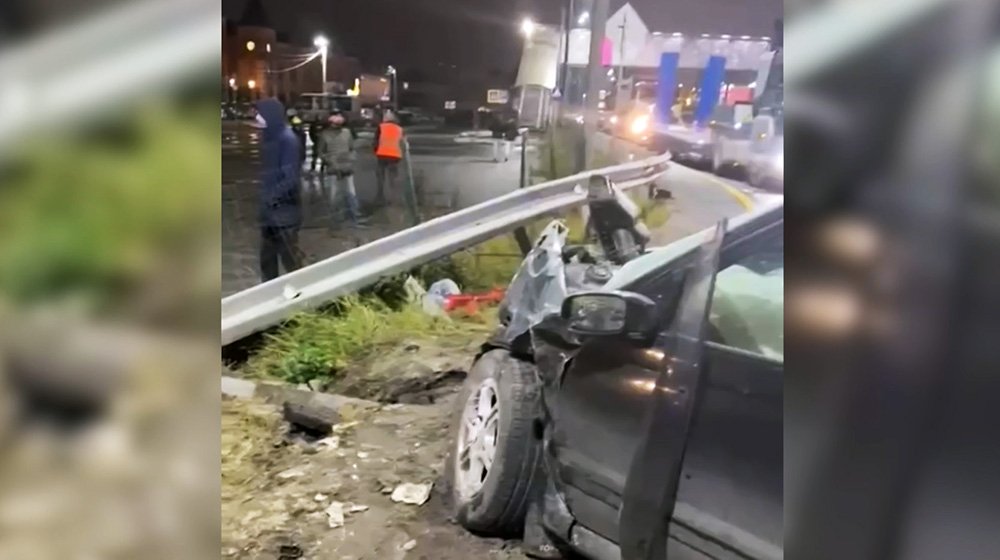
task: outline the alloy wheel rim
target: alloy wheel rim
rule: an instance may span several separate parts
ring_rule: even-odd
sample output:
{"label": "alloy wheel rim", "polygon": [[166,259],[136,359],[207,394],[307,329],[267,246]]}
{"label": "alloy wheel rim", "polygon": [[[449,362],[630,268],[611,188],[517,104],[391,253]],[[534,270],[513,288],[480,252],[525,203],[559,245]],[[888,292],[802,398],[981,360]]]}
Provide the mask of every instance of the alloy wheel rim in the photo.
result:
{"label": "alloy wheel rim", "polygon": [[456,481],[460,496],[467,499],[482,489],[492,468],[496,455],[499,432],[500,406],[498,389],[495,380],[487,379],[471,394],[463,409],[457,441],[456,468]]}

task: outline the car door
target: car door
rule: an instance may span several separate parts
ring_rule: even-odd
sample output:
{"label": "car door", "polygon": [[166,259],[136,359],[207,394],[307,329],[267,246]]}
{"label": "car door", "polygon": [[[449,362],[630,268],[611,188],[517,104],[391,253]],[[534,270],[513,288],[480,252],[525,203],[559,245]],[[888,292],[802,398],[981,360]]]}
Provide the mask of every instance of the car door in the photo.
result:
{"label": "car door", "polygon": [[[717,272],[709,313],[701,363],[685,369],[682,364],[695,364],[690,360],[674,365],[674,380],[657,384],[656,399],[666,403],[665,407],[648,406],[646,437],[638,446],[626,484],[620,516],[622,559],[687,558],[691,557],[730,558],[779,559],[783,557],[783,235],[779,229]],[[700,378],[700,383],[687,382],[688,394],[697,393],[691,407],[680,409],[670,391],[682,386],[684,374]],[[671,538],[667,547],[661,540],[668,532]],[[679,326],[681,333],[695,330]],[[670,526],[658,520],[672,519]]]}
{"label": "car door", "polygon": [[[709,386],[703,393],[711,396],[713,413],[704,419],[693,413],[694,399],[678,409],[680,416],[666,422],[672,437],[650,436],[650,408],[656,405],[654,395],[664,395],[664,382],[677,383],[677,367],[668,381],[661,378],[668,364],[668,355],[678,359],[675,335],[682,331],[693,334],[687,340],[700,340],[698,317],[705,314],[706,303],[697,304],[697,293],[704,299],[715,273],[711,252],[702,247],[698,263],[685,262],[682,270],[665,271],[651,296],[669,303],[683,286],[687,289],[681,305],[664,305],[665,313],[670,314],[662,333],[651,344],[641,345],[615,338],[594,338],[586,341],[566,372],[553,411],[553,433],[550,450],[560,486],[572,515],[586,528],[615,543],[621,542],[620,528],[629,516],[646,517],[650,509],[659,510],[672,503],[674,492],[664,485],[670,469],[680,473],[687,437],[673,437],[678,430],[698,435],[698,443],[706,439],[700,434],[724,431],[728,442],[740,439],[732,427],[741,423],[740,413],[751,419],[760,411],[727,408],[725,397],[746,390],[751,379],[757,391],[760,379],[775,379],[773,364],[744,359],[738,350],[735,355],[718,342],[705,346]],[[665,493],[653,504],[638,505],[630,515],[622,508],[633,457],[645,438],[651,441],[653,457],[645,460],[654,467],[656,484],[640,492],[650,498],[657,487]],[[684,471],[680,495],[693,488],[694,504],[683,503],[680,509],[700,531],[707,522],[712,530],[745,526],[757,533],[752,521],[739,517],[724,525],[726,515],[710,515],[702,502],[702,472]],[[723,265],[728,267],[754,251],[754,247],[781,241],[781,221],[768,223],[765,228],[750,227],[727,235],[722,245]],[[699,445],[690,462],[691,466],[715,465],[715,456],[720,450]],[[746,425],[761,427],[743,434],[758,439],[775,425],[769,421]],[[688,344],[685,360],[700,365],[701,344]],[[757,470],[771,474],[773,449]],[[734,473],[705,471],[704,478],[731,478]],[[780,383],[767,389],[780,398]],[[683,329],[672,320],[684,316]],[[749,452],[742,446],[731,451],[736,454]],[[772,406],[762,415],[773,420]],[[654,475],[633,475],[635,481]],[[632,489],[652,484],[648,479]],[[639,533],[646,534],[653,529],[646,527]],[[767,369],[772,375],[757,375]],[[703,459],[702,450],[711,458]],[[780,463],[776,468],[780,479]]]}

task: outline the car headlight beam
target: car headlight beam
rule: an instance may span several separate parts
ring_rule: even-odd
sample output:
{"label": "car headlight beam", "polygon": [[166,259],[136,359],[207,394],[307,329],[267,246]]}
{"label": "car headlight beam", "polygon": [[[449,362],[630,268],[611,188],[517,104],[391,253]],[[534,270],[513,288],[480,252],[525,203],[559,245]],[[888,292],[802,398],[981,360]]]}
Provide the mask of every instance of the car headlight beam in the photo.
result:
{"label": "car headlight beam", "polygon": [[648,129],[649,125],[649,115],[642,115],[635,118],[632,122],[630,127],[630,131],[634,134],[642,134]]}

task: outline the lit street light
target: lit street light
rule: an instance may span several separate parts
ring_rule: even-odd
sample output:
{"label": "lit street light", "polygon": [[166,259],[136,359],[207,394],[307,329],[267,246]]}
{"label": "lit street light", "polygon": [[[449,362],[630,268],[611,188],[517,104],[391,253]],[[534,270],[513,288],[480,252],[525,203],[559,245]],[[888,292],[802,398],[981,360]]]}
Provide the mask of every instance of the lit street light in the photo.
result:
{"label": "lit street light", "polygon": [[522,22],[521,26],[521,30],[524,35],[529,38],[533,35],[536,26],[531,18],[525,18]]}
{"label": "lit street light", "polygon": [[329,44],[329,40],[321,34],[314,39],[314,45],[319,48],[321,52],[322,72],[322,79],[321,92],[326,94],[327,72],[327,57]]}

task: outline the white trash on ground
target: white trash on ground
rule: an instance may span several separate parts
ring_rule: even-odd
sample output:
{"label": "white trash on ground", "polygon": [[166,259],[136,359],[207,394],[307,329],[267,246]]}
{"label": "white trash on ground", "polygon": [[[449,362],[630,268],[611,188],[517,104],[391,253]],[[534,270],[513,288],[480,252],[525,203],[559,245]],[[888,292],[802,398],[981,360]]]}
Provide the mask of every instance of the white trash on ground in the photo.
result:
{"label": "white trash on ground", "polygon": [[405,503],[415,505],[422,505],[428,501],[431,493],[432,483],[423,484],[407,483],[403,483],[396,486],[391,495],[392,501],[399,503]]}
{"label": "white trash on ground", "polygon": [[328,517],[328,521],[330,528],[337,528],[343,526],[345,521],[344,510],[344,504],[336,501],[331,503],[329,507],[325,511]]}
{"label": "white trash on ground", "polygon": [[448,279],[443,279],[433,283],[428,289],[426,294],[422,297],[422,307],[425,312],[432,315],[444,315],[444,309],[446,298],[451,295],[457,295],[461,294],[461,290],[455,281]]}

